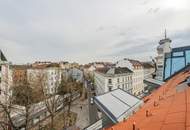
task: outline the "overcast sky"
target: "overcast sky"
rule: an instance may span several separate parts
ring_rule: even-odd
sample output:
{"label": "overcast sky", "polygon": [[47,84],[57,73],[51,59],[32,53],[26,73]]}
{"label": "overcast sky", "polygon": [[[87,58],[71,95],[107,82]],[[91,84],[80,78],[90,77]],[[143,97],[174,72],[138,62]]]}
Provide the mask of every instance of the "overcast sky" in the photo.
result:
{"label": "overcast sky", "polygon": [[129,58],[133,58],[141,60],[146,60],[150,59],[150,56],[155,56],[156,52],[156,47],[160,39],[164,38],[164,29],[167,28],[168,35],[172,40],[172,47],[190,45],[190,0],[0,0],[0,49],[4,52],[8,59],[14,63],[23,63],[32,62],[38,60],[43,60],[62,61],[60,60],[75,61],[81,63],[85,63],[95,61],[114,61],[125,57]]}

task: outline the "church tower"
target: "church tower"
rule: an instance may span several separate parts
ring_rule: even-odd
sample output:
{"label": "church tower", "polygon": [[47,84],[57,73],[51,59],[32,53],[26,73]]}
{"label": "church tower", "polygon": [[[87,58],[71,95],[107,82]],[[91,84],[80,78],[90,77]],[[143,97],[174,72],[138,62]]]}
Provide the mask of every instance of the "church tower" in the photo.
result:
{"label": "church tower", "polygon": [[157,66],[156,79],[161,80],[163,80],[163,75],[164,63],[165,55],[166,53],[170,53],[172,51],[171,44],[172,40],[171,40],[167,37],[167,33],[165,29],[165,35],[164,39],[160,40],[159,43],[158,47],[157,48],[157,55],[156,60]]}

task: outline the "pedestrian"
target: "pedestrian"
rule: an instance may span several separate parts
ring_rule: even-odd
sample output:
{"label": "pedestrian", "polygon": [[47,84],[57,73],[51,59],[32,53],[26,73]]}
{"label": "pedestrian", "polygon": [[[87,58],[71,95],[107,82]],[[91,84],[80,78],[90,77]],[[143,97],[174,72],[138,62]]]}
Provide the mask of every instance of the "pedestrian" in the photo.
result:
{"label": "pedestrian", "polygon": [[82,106],[80,106],[80,107],[82,111]]}

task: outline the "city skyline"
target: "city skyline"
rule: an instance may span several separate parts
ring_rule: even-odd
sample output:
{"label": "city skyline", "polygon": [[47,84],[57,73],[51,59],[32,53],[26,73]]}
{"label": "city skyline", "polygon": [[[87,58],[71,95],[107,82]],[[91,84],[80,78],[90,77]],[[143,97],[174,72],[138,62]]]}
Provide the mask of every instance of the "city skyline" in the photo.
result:
{"label": "city skyline", "polygon": [[136,1],[124,0],[116,1],[112,0],[108,2],[107,0],[90,1],[86,0],[76,1],[72,0],[56,1],[34,1],[30,2],[22,1],[1,1],[0,10],[0,48],[6,55],[8,60],[14,63],[25,63],[39,60],[48,61],[60,61],[64,60],[73,62],[86,63],[96,61],[115,61],[124,57],[137,59],[140,60],[150,60],[150,56],[155,56],[156,48],[160,39],[164,38],[164,30],[167,28],[168,36],[172,41],[172,47],[175,47],[189,45],[190,35],[190,10],[187,6],[190,4],[188,0],[183,0],[179,1],[175,0],[161,0],[156,2],[152,0]]}

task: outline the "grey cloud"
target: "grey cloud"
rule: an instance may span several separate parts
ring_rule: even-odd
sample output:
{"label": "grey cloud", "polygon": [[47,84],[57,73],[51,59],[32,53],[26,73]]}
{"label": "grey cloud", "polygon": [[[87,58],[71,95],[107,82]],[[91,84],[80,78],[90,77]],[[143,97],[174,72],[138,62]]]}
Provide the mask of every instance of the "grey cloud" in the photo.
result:
{"label": "grey cloud", "polygon": [[[159,8],[166,0],[161,0],[156,2],[153,0],[145,0],[142,4],[137,0],[109,0],[109,2],[105,0],[94,0],[96,1],[82,0],[78,1],[74,0],[58,0],[54,1],[50,0],[34,0],[30,1],[22,0],[14,1],[16,0],[8,0],[6,1],[0,0],[1,3],[0,8],[0,48],[5,51],[9,60],[15,62],[26,62],[33,61],[37,59],[47,60],[62,60],[67,59],[84,63],[89,62],[93,59],[96,59],[100,57],[106,59],[106,55],[138,55],[138,51],[143,53],[147,51],[152,52],[149,48],[142,48],[147,45],[154,49],[153,43],[157,45],[157,43],[162,36],[162,31],[166,26],[171,32],[171,39],[177,43],[185,43],[182,45],[189,45],[188,39],[189,31],[183,31],[187,28],[190,28],[189,9],[180,10]],[[152,8],[149,15],[146,10]]]}

